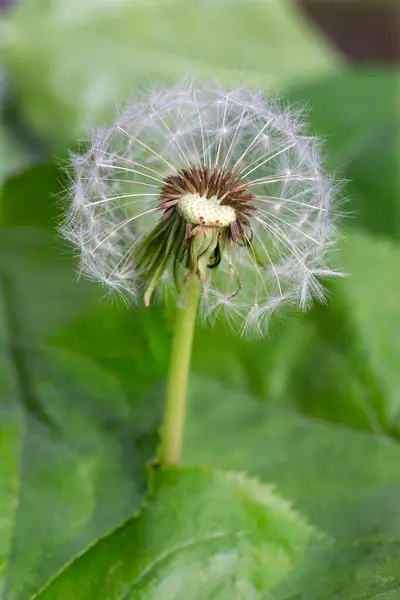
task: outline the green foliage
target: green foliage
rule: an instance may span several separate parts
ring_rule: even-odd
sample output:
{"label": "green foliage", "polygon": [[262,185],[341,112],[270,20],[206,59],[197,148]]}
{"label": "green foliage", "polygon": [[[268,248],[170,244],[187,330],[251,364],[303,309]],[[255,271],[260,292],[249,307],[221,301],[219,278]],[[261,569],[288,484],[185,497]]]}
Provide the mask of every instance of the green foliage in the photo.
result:
{"label": "green foliage", "polygon": [[54,141],[74,140],[74,134],[82,132],[83,118],[103,120],[121,97],[131,93],[133,87],[140,87],[161,77],[168,79],[185,76],[193,70],[232,84],[243,78],[267,86],[284,83],[289,77],[309,76],[330,69],[336,61],[326,45],[296,13],[287,0],[271,0],[267,3],[244,3],[240,0],[215,2],[211,0],[199,3],[176,0],[165,2],[135,2],[120,0],[113,5],[97,0],[84,4],[79,0],[69,2],[37,0],[18,4],[0,24],[0,47],[3,52],[5,64],[11,69],[19,89],[24,112],[34,126]]}
{"label": "green foliage", "polygon": [[239,474],[212,471],[205,468],[163,470],[157,473],[154,488],[142,513],[127,521],[70,565],[35,598],[42,599],[76,600],[94,597],[99,600],[122,597],[130,600],[169,599],[180,597],[190,600],[216,597],[227,600],[231,598],[265,598],[264,593],[290,571],[296,558],[301,555],[311,535],[311,530],[293,510],[270,488]]}
{"label": "green foliage", "polygon": [[385,409],[391,426],[395,428],[397,436],[399,432],[400,400],[398,361],[400,354],[400,337],[399,304],[397,300],[400,296],[400,280],[395,276],[400,260],[400,248],[389,240],[359,234],[353,236],[343,248],[342,255],[350,276],[343,290],[351,317],[365,357],[381,389],[385,404]]}
{"label": "green foliage", "polygon": [[121,455],[121,444],[129,442],[131,433],[125,429],[131,410],[119,382],[89,358],[62,348],[50,347],[47,339],[56,330],[76,318],[98,299],[91,286],[74,284],[71,260],[61,259],[52,237],[46,232],[21,229],[2,232],[0,270],[1,292],[1,363],[5,369],[1,392],[0,463],[2,519],[1,524],[1,583],[6,597],[25,597],[74,554],[129,514],[134,506],[139,504],[144,487],[139,478],[132,479]]}
{"label": "green foliage", "polygon": [[[194,379],[189,406],[190,410],[185,443],[185,462],[211,464],[220,469],[245,470],[261,480],[275,482],[279,493],[293,501],[296,508],[321,530],[329,533],[332,538],[321,542],[317,552],[314,548],[307,550],[297,572],[292,576],[291,586],[303,591],[306,598],[330,598],[340,591],[343,598],[359,597],[344,593],[349,589],[359,593],[370,586],[381,592],[393,590],[400,585],[399,572],[395,567],[400,558],[400,516],[397,508],[400,501],[400,476],[398,468],[400,453],[398,443],[372,433],[367,433],[308,417],[295,410],[276,407],[272,408],[246,394],[209,381],[206,388],[203,380]],[[286,598],[277,588],[273,593],[273,597]],[[359,580],[365,581],[357,587],[354,582]],[[332,595],[325,595],[328,588]]]}
{"label": "green foliage", "polygon": [[375,234],[388,235],[400,240],[400,203],[398,175],[400,165],[399,140],[399,91],[400,79],[397,73],[374,70],[353,70],[341,71],[322,80],[297,86],[291,89],[289,93],[290,102],[302,105],[306,100],[310,112],[308,118],[312,131],[324,136],[328,167],[338,170],[340,176],[348,178],[349,182],[345,191],[351,201],[351,208],[355,225],[366,229]]}
{"label": "green foliage", "polygon": [[14,174],[40,155],[20,138],[14,121],[6,118],[0,129],[0,179],[4,181],[0,203],[0,597],[6,599],[120,598],[328,600],[400,599],[400,498],[399,451],[400,414],[399,198],[398,76],[388,72],[348,69],[331,72],[340,62],[287,2],[250,3],[236,2],[164,3],[34,1],[13,7],[0,19],[0,46],[17,101],[20,122],[60,149],[76,144],[86,117],[97,122],[111,111],[115,99],[159,77],[170,79],[195,70],[229,83],[241,80],[271,90],[283,85],[282,102],[308,106],[309,131],[324,136],[328,167],[349,180],[342,192],[350,215],[342,221],[346,235],[334,260],[349,275],[331,286],[329,304],[272,325],[269,339],[254,341],[235,338],[224,325],[197,329],[183,467],[159,472],[148,467],[156,453],[171,335],[171,309],[131,307],[107,300],[93,283],[74,281],[75,261],[55,233],[65,178],[57,161]]}

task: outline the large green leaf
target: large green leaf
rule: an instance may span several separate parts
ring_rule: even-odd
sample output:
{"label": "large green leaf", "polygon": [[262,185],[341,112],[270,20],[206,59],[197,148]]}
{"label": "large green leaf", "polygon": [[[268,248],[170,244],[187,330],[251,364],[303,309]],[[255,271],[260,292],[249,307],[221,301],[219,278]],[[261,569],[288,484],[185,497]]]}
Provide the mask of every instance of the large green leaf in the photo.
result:
{"label": "large green leaf", "polygon": [[[400,260],[400,248],[388,239],[381,239],[364,234],[353,234],[343,246],[341,254],[344,263],[350,275],[342,290],[353,325],[355,334],[359,340],[364,355],[368,360],[370,370],[374,375],[384,395],[388,417],[396,433],[400,434],[400,374],[399,370],[400,358],[400,283],[396,273]],[[371,388],[364,391],[366,403],[373,392]]]}
{"label": "large green leaf", "polygon": [[[400,356],[396,335],[398,294],[395,273],[398,260],[396,248],[388,245],[384,256],[380,250],[385,244],[376,242],[378,255],[372,258],[374,241],[368,237],[364,239],[349,233],[349,242],[341,241],[342,252],[335,259],[339,268],[351,276],[332,287],[328,307],[317,307],[308,315],[272,330],[268,339],[257,343],[238,340],[226,333],[205,331],[199,334],[200,347],[195,348],[194,363],[196,368],[250,390],[270,403],[293,407],[308,415],[366,430],[381,432],[391,428],[398,401],[399,380],[396,371]],[[342,192],[350,200],[343,212],[354,209],[355,213],[341,221],[349,231],[353,226],[397,238],[400,210],[398,189],[398,98],[399,80],[396,73],[349,69],[307,84],[303,83],[293,87],[287,95],[292,105],[308,105],[311,131],[324,136],[328,168],[339,169],[339,174],[352,180]],[[368,323],[363,317],[367,304],[374,313]],[[387,340],[384,352],[380,353],[382,336]],[[224,349],[224,362],[219,358],[221,345]],[[353,286],[360,302],[354,302]],[[386,316],[380,314],[384,303]],[[363,248],[365,244],[370,250],[364,253]],[[215,335],[219,343],[212,343]]]}
{"label": "large green leaf", "polygon": [[267,3],[232,1],[194,3],[183,0],[173,0],[165,3],[120,1],[111,3],[95,0],[89,3],[35,0],[34,2],[17,4],[0,23],[0,45],[5,63],[15,80],[21,104],[25,113],[38,130],[55,141],[74,139],[72,135],[82,131],[83,119],[100,120],[123,96],[160,78],[176,78],[193,71],[234,84],[246,73],[246,80],[265,85],[279,84],[292,77],[310,76],[330,69],[335,60],[325,44],[306,23],[292,1],[271,0]]}
{"label": "large green leaf", "polygon": [[[398,247],[388,239],[379,239],[362,232],[351,232],[341,245],[339,255],[342,268],[349,276],[337,282],[332,287],[328,306],[318,306],[308,315],[303,324],[303,337],[298,339],[301,349],[296,356],[279,354],[279,359],[286,369],[286,380],[281,395],[280,406],[292,407],[304,414],[380,434],[386,433],[399,436],[399,399],[400,378],[398,368],[400,353],[398,325],[400,317],[398,280],[393,275],[400,260]],[[293,330],[300,329],[299,324],[291,325]],[[274,378],[273,370],[268,373]],[[283,342],[283,337],[276,346]]]}
{"label": "large green leaf", "polygon": [[[12,369],[13,365],[6,353],[2,352],[0,363],[0,392],[1,396],[0,409],[0,520],[0,593],[2,598],[6,574],[8,569],[9,558],[13,542],[13,529],[18,493],[19,441],[21,431],[21,407],[13,400],[14,388]],[[1,348],[4,348],[6,341],[7,325],[2,302],[0,316],[0,340]]]}
{"label": "large green leaf", "polygon": [[339,543],[324,546],[323,544],[306,553],[301,567],[280,586],[272,592],[275,600],[325,600],[334,598],[338,600],[396,600],[400,599],[400,582],[398,574],[398,568],[400,557],[400,544],[397,538],[388,537],[386,538],[362,541],[347,545]]}
{"label": "large green leaf", "polygon": [[128,394],[133,395],[134,401],[150,391],[155,392],[155,398],[150,405],[144,401],[142,419],[152,420],[157,428],[160,403],[164,392],[160,388],[164,381],[168,365],[171,332],[166,326],[160,307],[150,308],[139,307],[113,306],[109,300],[105,300],[52,337],[52,343],[89,356],[115,376],[125,387]]}
{"label": "large green leaf", "polygon": [[[392,375],[382,373],[384,366],[371,361],[368,348],[372,341],[365,343],[358,318],[359,306],[347,298],[353,286],[366,281],[362,255],[362,236],[353,233],[342,245],[340,259],[343,269],[351,275],[332,287],[328,306],[317,306],[307,315],[294,317],[283,323],[275,323],[267,339],[255,341],[239,338],[222,323],[213,328],[197,327],[193,357],[193,369],[197,372],[249,391],[270,406],[293,408],[301,413],[327,421],[345,424],[353,428],[377,432],[390,430],[393,417],[388,389],[394,398],[397,388],[396,363],[398,354],[394,340],[388,362],[393,365]],[[55,339],[56,344],[90,355],[111,372],[130,389],[134,386],[136,394],[148,394],[151,399],[144,401],[142,416],[146,423],[144,428],[148,433],[156,430],[161,417],[162,385],[167,370],[171,326],[166,327],[159,307],[150,310],[139,308],[134,312],[110,310],[109,303],[103,303],[58,334]],[[393,304],[393,319],[396,303],[396,283],[390,284],[390,274],[395,267],[396,257],[387,261],[387,270],[382,269],[374,277],[384,279],[389,303]],[[383,323],[381,318],[380,323],[390,337],[394,330]],[[377,313],[374,321],[379,322],[379,306],[375,305]],[[356,252],[358,240],[361,244],[360,249]]]}
{"label": "large green leaf", "polygon": [[329,306],[317,306],[307,315],[294,317],[272,329],[268,339],[253,341],[238,338],[224,327],[198,329],[194,349],[193,366],[196,371],[249,391],[267,405],[291,408],[310,416],[332,422],[342,423],[354,428],[382,432],[388,426],[386,398],[379,374],[372,369],[363,347],[359,344],[354,325],[346,307],[342,306],[344,281],[332,291]]}
{"label": "large green leaf", "polygon": [[369,589],[380,593],[396,590],[400,585],[398,565],[400,558],[400,520],[397,508],[400,502],[399,445],[380,435],[361,432],[305,416],[293,410],[267,407],[247,394],[201,379],[194,379],[192,387],[184,450],[185,462],[213,464],[218,468],[245,470],[262,480],[275,482],[280,493],[294,501],[296,507],[317,527],[328,532],[337,542],[321,545],[317,552],[312,548],[303,556],[303,563],[296,573],[272,594],[278,598],[330,598],[340,591],[340,598],[360,598]]}
{"label": "large green leaf", "polygon": [[133,600],[168,599],[203,600],[207,598],[236,600],[248,598],[261,599],[294,568],[306,546],[312,531],[292,509],[272,489],[242,475],[212,471],[205,468],[163,470],[156,475],[155,488],[141,514],[127,521],[120,527],[97,543],[69,566],[36,597],[41,600],[75,600],[91,598],[108,600],[122,598]]}
{"label": "large green leaf", "polygon": [[373,331],[392,340],[385,362],[394,365],[390,373],[383,363],[372,362],[369,347],[378,343],[373,341],[374,332],[365,341],[363,328],[368,331],[368,323],[362,324],[359,317],[366,310],[352,298],[352,286],[359,287],[358,298],[371,306],[371,302],[365,295],[370,279],[376,282],[376,292],[385,286],[387,302],[391,307],[391,318],[397,322],[397,281],[391,281],[391,275],[396,268],[397,257],[395,247],[391,258],[388,252],[379,269],[368,274],[368,258],[364,266],[363,243],[370,238],[352,232],[341,244],[337,260],[349,277],[338,280],[331,287],[327,305],[318,305],[306,315],[298,315],[283,322],[274,322],[266,339],[257,341],[238,338],[220,324],[214,329],[197,329],[192,366],[196,371],[249,391],[269,406],[292,408],[303,414],[330,422],[341,423],[353,428],[380,433],[390,430],[393,413],[390,406],[399,386],[395,366],[399,359],[395,329],[390,327],[389,320],[380,318],[378,302],[374,302],[374,324]]}
{"label": "large green leaf", "polygon": [[[25,170],[22,174],[9,178],[5,181],[1,201],[1,222],[3,227],[24,227],[46,229],[54,234],[61,214],[61,201],[62,185],[66,180],[64,175],[60,169],[55,163],[48,163]],[[57,250],[65,255],[65,249],[58,243]],[[67,268],[74,268],[70,261]]]}
{"label": "large green leaf", "polygon": [[[127,401],[117,383],[100,369],[79,357],[61,356],[69,367],[59,365],[60,358],[53,351],[42,357],[38,350],[28,363],[34,373],[29,382],[45,409],[50,424],[41,421],[25,411],[19,415],[19,429],[9,432],[9,448],[4,447],[4,486],[13,485],[14,496],[8,498],[14,509],[2,514],[2,531],[8,543],[4,551],[4,598],[26,598],[69,560],[100,535],[104,534],[132,512],[140,503],[144,486],[139,482],[134,466],[136,458],[132,451],[131,465],[127,463],[123,450],[129,443],[128,411]],[[5,414],[4,427],[13,415],[11,407]],[[73,378],[74,386],[65,384]],[[84,375],[77,375],[78,367]],[[93,381],[101,388],[96,390]]]}
{"label": "large green leaf", "polygon": [[46,336],[52,334],[94,302],[93,290],[74,283],[70,261],[57,257],[52,236],[33,230],[2,232],[0,265],[1,297],[1,354],[6,376],[2,379],[0,443],[1,463],[0,479],[1,525],[1,559],[0,584],[4,589],[4,597],[25,598],[77,552],[117,523],[139,505],[144,488],[140,481],[133,451],[130,465],[126,461],[124,450],[130,443],[132,416],[130,406],[118,381],[89,359],[46,344]]}
{"label": "large green leaf", "polygon": [[349,207],[354,213],[347,223],[366,228],[374,233],[385,234],[400,239],[400,203],[398,173],[400,168],[399,155],[400,132],[399,111],[399,92],[400,80],[398,74],[394,72],[348,69],[323,78],[315,82],[293,86],[288,95],[293,104],[307,105],[309,109],[308,120],[312,131],[324,137],[328,168],[338,169],[340,175],[350,180],[343,193],[351,200]]}
{"label": "large green leaf", "polygon": [[26,227],[30,222],[53,224],[49,220],[54,210],[50,190],[55,190],[56,175],[50,166],[31,171],[7,183],[2,198],[3,223],[11,227],[2,229],[0,245],[0,352],[1,356],[0,401],[0,597],[24,600],[78,552],[117,524],[139,506],[145,488],[142,466],[153,454],[153,438],[144,441],[138,418],[134,413],[135,393],[128,398],[126,389],[115,376],[86,354],[50,345],[50,338],[98,304],[99,294],[94,285],[75,281],[73,262],[51,232]]}

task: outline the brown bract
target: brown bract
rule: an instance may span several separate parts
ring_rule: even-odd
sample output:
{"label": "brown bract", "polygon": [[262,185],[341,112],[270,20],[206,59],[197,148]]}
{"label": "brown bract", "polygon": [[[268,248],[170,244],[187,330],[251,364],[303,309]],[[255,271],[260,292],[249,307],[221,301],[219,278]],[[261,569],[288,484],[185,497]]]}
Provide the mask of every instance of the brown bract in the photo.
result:
{"label": "brown bract", "polygon": [[166,177],[160,195],[160,210],[165,210],[160,220],[167,220],[174,215],[179,200],[188,194],[197,194],[202,197],[208,199],[215,197],[220,201],[221,206],[229,206],[236,210],[237,219],[227,227],[227,238],[236,243],[245,238],[245,226],[250,227],[249,217],[256,211],[256,207],[252,204],[253,195],[248,192],[249,185],[241,180],[234,170],[227,171],[217,168],[211,170],[206,166],[194,166]]}

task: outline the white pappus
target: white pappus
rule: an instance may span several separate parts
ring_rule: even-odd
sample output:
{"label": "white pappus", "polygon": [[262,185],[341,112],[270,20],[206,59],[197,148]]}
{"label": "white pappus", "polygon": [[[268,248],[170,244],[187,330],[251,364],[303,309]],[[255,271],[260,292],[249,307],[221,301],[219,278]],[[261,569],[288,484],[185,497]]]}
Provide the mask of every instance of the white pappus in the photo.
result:
{"label": "white pappus", "polygon": [[252,331],[260,335],[266,333],[271,313],[294,305],[306,310],[313,297],[322,300],[325,294],[320,279],[337,273],[325,264],[326,251],[337,239],[332,207],[336,184],[323,172],[319,140],[305,135],[299,114],[242,87],[227,90],[191,79],[167,88],[154,89],[133,99],[111,127],[93,132],[87,153],[73,157],[74,171],[66,215],[61,227],[62,234],[76,246],[80,255],[80,272],[104,284],[108,289],[123,292],[130,298],[143,298],[146,305],[156,296],[172,293],[179,297],[180,291],[190,277],[198,277],[202,284],[200,314],[204,321],[224,316],[243,333]]}

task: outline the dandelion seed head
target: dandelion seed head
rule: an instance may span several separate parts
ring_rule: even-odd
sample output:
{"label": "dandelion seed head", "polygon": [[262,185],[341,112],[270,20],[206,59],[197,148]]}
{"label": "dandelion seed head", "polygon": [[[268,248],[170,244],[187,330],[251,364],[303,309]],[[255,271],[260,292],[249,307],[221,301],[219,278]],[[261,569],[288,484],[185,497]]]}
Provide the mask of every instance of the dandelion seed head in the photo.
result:
{"label": "dandelion seed head", "polygon": [[326,252],[337,239],[333,202],[337,185],[332,178],[324,174],[319,139],[305,136],[301,111],[294,112],[263,96],[240,87],[229,90],[188,79],[169,88],[156,87],[130,101],[110,127],[91,132],[88,152],[71,157],[73,171],[68,208],[61,229],[64,236],[77,248],[80,258],[79,273],[98,281],[109,290],[122,293],[128,298],[151,302],[153,295],[164,289],[178,297],[189,277],[198,277],[202,284],[200,315],[202,320],[212,322],[222,317],[243,333],[265,334],[271,314],[294,305],[306,310],[314,297],[322,301],[325,293],[320,279],[337,274],[326,265]]}

